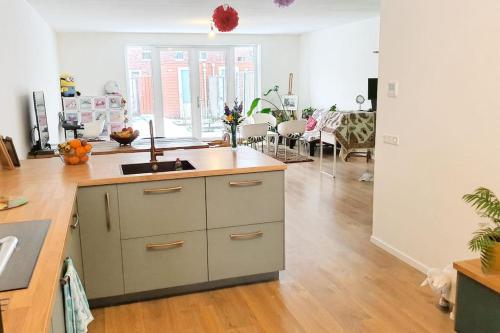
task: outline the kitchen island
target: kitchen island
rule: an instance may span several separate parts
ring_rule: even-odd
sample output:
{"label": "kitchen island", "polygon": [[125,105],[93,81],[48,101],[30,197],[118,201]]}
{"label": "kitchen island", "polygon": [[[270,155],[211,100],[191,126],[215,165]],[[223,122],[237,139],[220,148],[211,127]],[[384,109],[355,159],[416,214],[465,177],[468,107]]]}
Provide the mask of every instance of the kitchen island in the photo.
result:
{"label": "kitchen island", "polygon": [[[149,162],[149,154],[143,153],[93,156],[87,165],[65,166],[57,159],[30,160],[22,162],[22,167],[12,171],[0,171],[0,195],[26,197],[30,203],[16,209],[0,212],[0,223],[47,219],[52,221],[28,289],[0,293],[0,297],[6,305],[2,315],[5,332],[48,332],[61,323],[55,312],[59,312],[61,265],[70,248],[76,259],[81,255],[83,280],[89,297],[96,306],[206,289],[216,287],[276,278],[278,271],[284,267],[283,233],[284,213],[284,164],[247,147],[241,147],[236,151],[226,148],[166,152],[158,161],[188,160],[196,169],[176,172],[123,176],[120,169],[121,164]],[[261,248],[267,255],[258,253]],[[164,269],[169,265],[176,269]]]}

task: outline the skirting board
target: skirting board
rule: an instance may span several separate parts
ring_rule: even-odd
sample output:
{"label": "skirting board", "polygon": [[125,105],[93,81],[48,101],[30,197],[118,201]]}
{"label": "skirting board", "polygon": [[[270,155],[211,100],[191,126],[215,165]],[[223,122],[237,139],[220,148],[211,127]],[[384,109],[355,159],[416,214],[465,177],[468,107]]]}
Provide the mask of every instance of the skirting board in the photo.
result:
{"label": "skirting board", "polygon": [[394,256],[416,269],[426,275],[430,268],[417,260],[416,260],[404,253],[388,244],[372,235],[370,238],[370,240],[373,244]]}

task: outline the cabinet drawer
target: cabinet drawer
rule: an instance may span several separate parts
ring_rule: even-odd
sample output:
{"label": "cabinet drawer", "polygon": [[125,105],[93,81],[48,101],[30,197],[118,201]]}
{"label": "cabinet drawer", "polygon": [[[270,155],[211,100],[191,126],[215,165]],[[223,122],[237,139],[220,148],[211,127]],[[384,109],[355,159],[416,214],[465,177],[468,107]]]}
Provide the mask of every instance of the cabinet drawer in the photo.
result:
{"label": "cabinet drawer", "polygon": [[129,293],[152,290],[204,282],[208,281],[207,262],[207,248],[206,231],[196,231],[169,235],[125,240],[122,242],[123,252],[123,261],[125,292]]}
{"label": "cabinet drawer", "polygon": [[186,179],[152,182],[148,182],[118,185],[118,191],[120,206],[120,213],[121,235],[122,239],[145,237],[157,235],[202,230],[206,229],[205,188],[205,178],[194,178]]}
{"label": "cabinet drawer", "polygon": [[236,175],[209,177],[206,180],[207,202],[207,229],[235,226],[284,221],[284,171],[277,171],[275,172],[270,172]]}
{"label": "cabinet drawer", "polygon": [[272,272],[278,271],[284,269],[284,223],[280,222],[260,224],[246,226],[208,230],[208,248],[209,278],[211,281],[242,276]]}

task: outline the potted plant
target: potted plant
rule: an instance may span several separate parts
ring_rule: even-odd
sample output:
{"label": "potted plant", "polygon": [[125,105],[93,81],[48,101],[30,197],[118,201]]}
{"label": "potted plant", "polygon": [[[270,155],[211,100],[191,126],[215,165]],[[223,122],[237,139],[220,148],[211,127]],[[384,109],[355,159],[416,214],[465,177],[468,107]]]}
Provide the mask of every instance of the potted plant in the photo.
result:
{"label": "potted plant", "polygon": [[481,187],[471,194],[467,194],[462,197],[464,201],[471,204],[472,207],[476,209],[478,214],[489,219],[489,221],[480,225],[480,229],[474,232],[474,236],[468,245],[470,250],[474,252],[480,252],[482,268],[483,272],[500,272],[500,201],[492,191],[486,188]]}
{"label": "potted plant", "polygon": [[259,112],[267,114],[273,114],[276,118],[278,123],[289,120],[293,117],[293,113],[290,115],[283,102],[282,96],[279,92],[279,87],[277,85],[267,91],[264,95],[264,97],[268,97],[271,93],[275,93],[281,105],[277,105],[268,98],[255,98],[252,102],[249,111],[247,112],[247,116],[250,117],[252,116],[260,102],[265,102],[271,105],[274,109],[274,111],[270,108],[264,108]]}
{"label": "potted plant", "polygon": [[317,112],[317,109],[311,106],[302,110],[302,118],[307,118],[309,115],[309,117],[313,115],[316,110]]}

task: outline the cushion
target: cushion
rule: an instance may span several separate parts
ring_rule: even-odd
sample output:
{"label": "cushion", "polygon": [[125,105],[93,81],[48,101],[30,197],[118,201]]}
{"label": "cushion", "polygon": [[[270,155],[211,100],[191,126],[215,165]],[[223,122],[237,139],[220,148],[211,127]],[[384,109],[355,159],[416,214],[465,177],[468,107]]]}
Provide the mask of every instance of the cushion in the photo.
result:
{"label": "cushion", "polygon": [[306,130],[309,131],[313,131],[317,124],[316,118],[315,120],[312,116],[308,118],[306,126]]}

